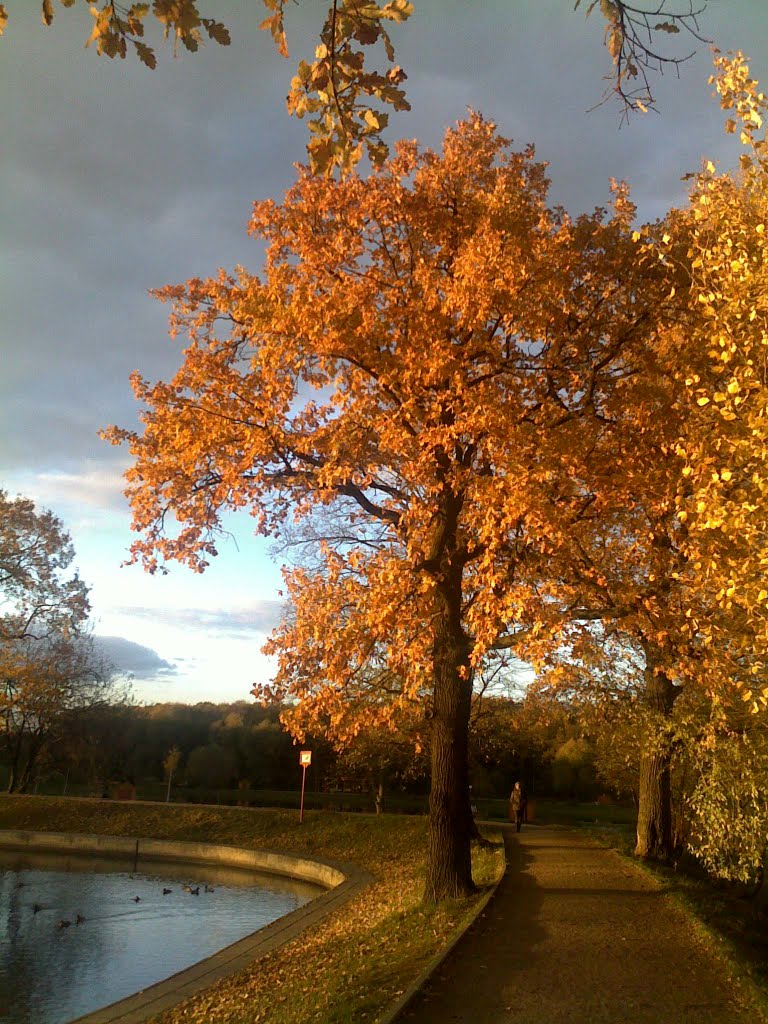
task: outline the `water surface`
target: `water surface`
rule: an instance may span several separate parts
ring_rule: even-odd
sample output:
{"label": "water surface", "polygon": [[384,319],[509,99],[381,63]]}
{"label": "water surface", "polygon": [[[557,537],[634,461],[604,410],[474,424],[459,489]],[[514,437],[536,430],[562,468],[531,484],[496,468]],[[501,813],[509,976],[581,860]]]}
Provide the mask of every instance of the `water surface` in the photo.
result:
{"label": "water surface", "polygon": [[[136,873],[130,864],[114,859],[45,854],[15,854],[0,851],[0,1024],[62,1024],[139,991],[199,961],[309,901],[322,890],[310,884],[256,872],[142,860]],[[200,888],[197,895],[187,890]]]}

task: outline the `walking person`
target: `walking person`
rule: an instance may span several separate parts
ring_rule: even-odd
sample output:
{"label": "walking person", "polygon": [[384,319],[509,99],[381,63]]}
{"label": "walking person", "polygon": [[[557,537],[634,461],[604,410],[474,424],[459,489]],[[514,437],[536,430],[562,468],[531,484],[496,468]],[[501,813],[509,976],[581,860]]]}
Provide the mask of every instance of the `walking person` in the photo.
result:
{"label": "walking person", "polygon": [[520,782],[515,783],[509,799],[509,816],[511,821],[515,821],[516,825],[516,832],[520,832],[522,823],[525,817],[525,813],[527,804],[527,800]]}

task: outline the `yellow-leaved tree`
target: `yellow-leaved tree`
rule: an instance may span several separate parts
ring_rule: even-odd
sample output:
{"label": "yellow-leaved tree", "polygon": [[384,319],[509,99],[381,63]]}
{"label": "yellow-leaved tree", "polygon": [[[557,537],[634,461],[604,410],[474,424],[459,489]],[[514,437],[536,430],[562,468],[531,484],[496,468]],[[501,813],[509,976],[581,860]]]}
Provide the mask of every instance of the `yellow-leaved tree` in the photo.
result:
{"label": "yellow-leaved tree", "polygon": [[696,368],[684,376],[685,398],[691,409],[690,428],[681,438],[677,454],[685,460],[685,483],[677,497],[677,514],[686,526],[686,554],[712,604],[712,617],[703,637],[706,648],[726,654],[730,672],[755,712],[768,708],[768,513],[768,205],[768,144],[761,130],[768,106],[741,53],[717,57],[714,81],[725,109],[732,111],[725,130],[738,133],[744,147],[739,174],[718,174],[710,161],[696,177],[688,209],[670,216],[669,234],[685,241],[691,305],[696,311],[688,343],[701,355]]}
{"label": "yellow-leaved tree", "polygon": [[[673,705],[686,687],[695,686],[716,704],[738,690],[755,713],[768,706],[765,670],[768,659],[768,515],[766,461],[768,294],[766,227],[768,223],[766,143],[760,132],[767,103],[741,54],[717,58],[714,80],[726,108],[735,113],[725,124],[747,148],[738,174],[719,174],[709,160],[695,177],[689,202],[657,224],[635,231],[638,265],[646,275],[664,275],[664,323],[652,335],[646,354],[633,350],[636,373],[605,450],[620,472],[596,477],[600,448],[596,449],[585,484],[599,499],[600,510],[591,524],[584,519],[571,533],[571,604],[582,608],[560,641],[541,652],[553,683],[567,688],[588,678],[594,688],[615,641],[639,655],[643,682],[638,690],[648,731],[640,761],[637,854],[663,858],[673,853],[670,770],[674,740]],[[585,610],[602,623],[590,626]]]}
{"label": "yellow-leaved tree", "polygon": [[298,702],[288,721],[295,734],[321,727],[338,740],[395,719],[399,709],[420,705],[428,725],[431,762],[430,831],[427,895],[439,899],[471,890],[467,739],[473,677],[489,652],[564,616],[560,590],[571,532],[594,509],[595,495],[584,485],[595,449],[603,445],[637,371],[627,351],[645,349],[664,306],[652,272],[638,269],[631,233],[632,208],[624,189],[616,186],[611,216],[600,210],[574,220],[546,204],[547,180],[531,149],[516,153],[491,123],[473,115],[446,133],[441,155],[401,142],[394,157],[364,181],[353,174],[338,182],[302,171],[282,203],[256,203],[250,230],[269,244],[263,278],[241,271],[164,289],[159,296],[174,303],[172,327],[191,336],[182,367],[170,382],[152,384],[135,375],[134,390],[145,407],[141,432],[110,428],[105,434],[114,444],[128,443],[134,463],[126,477],[137,532],[133,555],[153,571],[172,558],[201,571],[213,554],[223,511],[247,507],[265,535],[326,505],[347,518],[348,531],[338,543],[325,543],[321,565],[285,574],[293,609],[267,645],[278,657],[278,676],[260,694]]}

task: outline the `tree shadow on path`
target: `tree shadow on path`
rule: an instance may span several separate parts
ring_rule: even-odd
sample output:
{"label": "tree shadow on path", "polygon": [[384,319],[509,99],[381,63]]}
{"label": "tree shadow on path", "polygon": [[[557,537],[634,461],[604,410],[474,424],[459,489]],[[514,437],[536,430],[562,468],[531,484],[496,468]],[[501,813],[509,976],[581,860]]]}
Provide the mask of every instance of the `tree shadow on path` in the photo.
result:
{"label": "tree shadow on path", "polygon": [[486,911],[461,940],[428,985],[410,1004],[400,1019],[407,1024],[645,1024],[757,1024],[759,1015],[733,992],[722,964],[696,937],[687,918],[668,898],[663,887],[610,850],[590,844],[577,834],[525,827],[520,835],[505,829],[507,871]]}
{"label": "tree shadow on path", "polygon": [[[516,984],[516,977],[528,967],[532,950],[547,934],[538,922],[543,894],[529,867],[534,859],[530,850],[515,840],[511,830],[505,830],[505,840],[507,867],[496,894],[486,910],[468,931],[428,985],[407,1008],[401,1019],[416,1024],[437,1024],[441,1022],[480,1022],[505,1020],[511,1008],[508,998],[508,989]],[[499,978],[505,978],[503,989],[498,983]]]}

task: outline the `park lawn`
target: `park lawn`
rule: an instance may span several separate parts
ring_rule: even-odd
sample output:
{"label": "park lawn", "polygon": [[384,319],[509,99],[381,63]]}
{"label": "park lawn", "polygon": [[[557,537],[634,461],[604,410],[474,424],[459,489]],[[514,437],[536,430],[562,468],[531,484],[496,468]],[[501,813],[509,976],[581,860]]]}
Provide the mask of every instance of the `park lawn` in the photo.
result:
{"label": "park lawn", "polygon": [[375,1021],[390,1004],[404,990],[469,915],[483,894],[498,878],[504,865],[500,847],[473,850],[473,872],[480,891],[476,897],[432,906],[422,903],[426,850],[426,820],[422,817],[385,815],[377,816],[308,812],[301,827],[295,811],[122,803],[98,800],[0,795],[0,828],[134,836],[161,839],[216,842],[251,848],[266,848],[353,863],[373,874],[375,881],[313,929],[260,960],[244,972],[222,980],[195,997],[152,1019],[155,1024],[252,1024],[267,1020],[272,1024],[340,1024],[351,1021]]}

